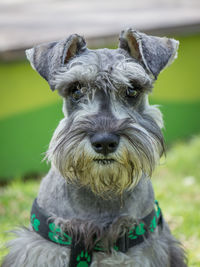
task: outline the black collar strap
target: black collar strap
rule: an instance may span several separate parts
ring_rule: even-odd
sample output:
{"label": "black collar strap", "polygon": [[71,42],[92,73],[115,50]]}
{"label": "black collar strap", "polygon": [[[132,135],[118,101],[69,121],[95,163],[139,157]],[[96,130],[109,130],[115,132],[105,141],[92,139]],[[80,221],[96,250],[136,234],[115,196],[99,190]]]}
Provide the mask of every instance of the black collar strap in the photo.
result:
{"label": "black collar strap", "polygon": [[[98,251],[105,252],[105,249],[98,244],[94,247],[92,251],[87,251],[84,246],[84,240],[81,240],[77,243],[67,232],[63,232],[59,226],[54,224],[54,220],[47,214],[46,214],[45,210],[38,206],[37,200],[36,198],[32,206],[31,217],[31,224],[34,230],[40,235],[46,239],[59,245],[64,246],[71,248],[71,252],[70,256],[69,267],[88,266],[91,264],[93,251],[98,252]],[[163,223],[162,220],[162,213],[157,201],[155,201],[155,208],[151,211],[152,212],[142,219],[123,236],[118,239],[113,249],[122,252],[127,253],[128,249],[141,243],[152,233],[153,233],[159,224],[162,228]]]}

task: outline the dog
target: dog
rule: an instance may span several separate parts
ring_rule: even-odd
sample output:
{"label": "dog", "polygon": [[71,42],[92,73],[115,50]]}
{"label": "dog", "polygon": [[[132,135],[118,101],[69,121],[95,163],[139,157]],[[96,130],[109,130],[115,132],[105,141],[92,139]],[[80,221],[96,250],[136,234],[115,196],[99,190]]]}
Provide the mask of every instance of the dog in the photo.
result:
{"label": "dog", "polygon": [[61,41],[39,45],[25,52],[32,66],[49,84],[52,91],[57,90],[63,99],[63,110],[64,116],[54,133],[45,157],[51,164],[51,168],[46,177],[42,180],[38,195],[34,202],[32,207],[30,227],[16,230],[17,238],[9,242],[10,251],[4,260],[2,267],[77,267],[98,266],[102,267],[117,266],[144,267],[183,267],[188,266],[185,253],[181,245],[171,234],[158,203],[154,198],[154,192],[150,178],[164,151],[164,141],[162,133],[163,122],[162,115],[158,107],[149,104],[148,97],[160,72],[174,61],[177,56],[178,41],[171,39],[152,36],[130,29],[126,29],[120,33],[119,49],[103,49],[91,50],[87,48],[84,38],[75,34]]}

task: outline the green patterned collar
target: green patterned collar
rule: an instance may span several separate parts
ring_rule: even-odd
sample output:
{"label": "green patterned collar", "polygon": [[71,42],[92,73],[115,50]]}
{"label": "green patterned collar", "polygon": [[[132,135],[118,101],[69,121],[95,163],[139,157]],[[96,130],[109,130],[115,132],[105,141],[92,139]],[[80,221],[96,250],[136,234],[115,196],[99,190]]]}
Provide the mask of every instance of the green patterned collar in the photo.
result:
{"label": "green patterned collar", "polygon": [[[84,239],[77,243],[67,232],[63,232],[59,226],[54,223],[54,219],[52,219],[50,215],[45,212],[46,211],[39,206],[36,198],[32,206],[31,217],[31,224],[35,232],[36,232],[40,235],[46,239],[59,245],[64,246],[71,248],[69,267],[86,267],[91,265],[92,259],[92,252],[99,252],[97,251],[106,252],[104,248],[100,244],[96,244],[92,251],[88,251],[84,248]],[[135,225],[123,236],[119,238],[113,248],[114,250],[126,253],[128,249],[141,243],[147,238],[148,238],[150,234],[154,232],[158,225],[162,226],[162,213],[157,201],[155,201],[155,208],[147,216],[142,219]]]}

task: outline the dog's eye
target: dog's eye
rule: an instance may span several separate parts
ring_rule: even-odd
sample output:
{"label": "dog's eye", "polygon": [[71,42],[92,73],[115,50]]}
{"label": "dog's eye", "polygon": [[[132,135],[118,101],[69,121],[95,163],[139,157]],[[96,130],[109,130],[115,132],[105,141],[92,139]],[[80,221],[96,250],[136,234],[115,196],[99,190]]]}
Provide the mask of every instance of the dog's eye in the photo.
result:
{"label": "dog's eye", "polygon": [[81,89],[81,85],[78,83],[76,83],[72,86],[71,91],[71,96],[72,100],[77,102],[83,95],[83,93]]}
{"label": "dog's eye", "polygon": [[126,91],[126,96],[129,97],[134,97],[132,98],[138,97],[136,96],[140,93],[139,92],[136,88],[132,87],[128,87]]}
{"label": "dog's eye", "polygon": [[83,95],[80,89],[77,89],[72,91],[72,96],[73,100],[78,101]]}

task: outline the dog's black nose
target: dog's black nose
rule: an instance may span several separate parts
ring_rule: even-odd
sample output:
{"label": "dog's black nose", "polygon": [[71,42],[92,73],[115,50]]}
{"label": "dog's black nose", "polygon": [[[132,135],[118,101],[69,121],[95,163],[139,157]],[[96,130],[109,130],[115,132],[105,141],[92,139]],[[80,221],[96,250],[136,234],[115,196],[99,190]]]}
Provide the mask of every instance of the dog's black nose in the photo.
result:
{"label": "dog's black nose", "polygon": [[93,135],[90,138],[91,143],[94,150],[98,153],[100,153],[106,155],[110,153],[115,152],[118,146],[120,138],[118,135],[111,133],[97,133]]}

